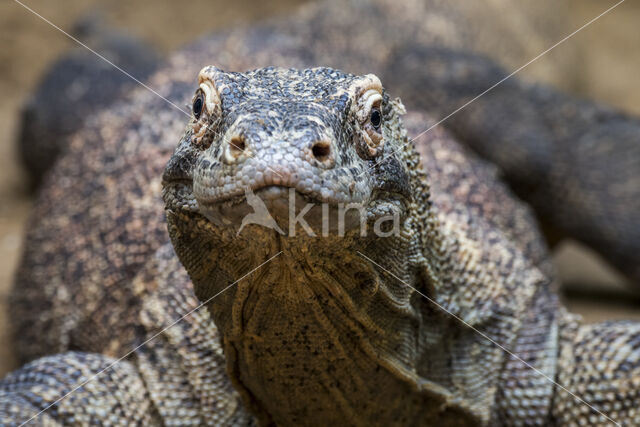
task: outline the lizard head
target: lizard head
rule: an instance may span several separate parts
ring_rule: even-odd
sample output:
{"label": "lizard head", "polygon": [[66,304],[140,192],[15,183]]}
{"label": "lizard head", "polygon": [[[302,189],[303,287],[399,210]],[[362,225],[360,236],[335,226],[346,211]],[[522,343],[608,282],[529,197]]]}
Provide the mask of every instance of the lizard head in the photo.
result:
{"label": "lizard head", "polygon": [[[195,212],[207,218],[213,226],[237,230],[256,223],[246,221],[247,215],[259,214],[256,203],[265,208],[274,220],[272,230],[280,230],[284,234],[294,234],[299,224],[307,225],[306,234],[320,234],[323,220],[327,223],[324,233],[348,230],[358,225],[372,224],[384,214],[402,216],[411,197],[408,174],[397,152],[403,135],[398,133],[401,104],[390,99],[375,75],[356,76],[327,68],[301,70],[266,68],[244,73],[227,73],[209,65],[199,73],[199,85],[193,97],[192,118],[181,141],[164,174],[165,199],[168,209]],[[312,204],[296,224],[290,214],[299,212],[307,204]],[[338,217],[340,204],[343,216]]]}

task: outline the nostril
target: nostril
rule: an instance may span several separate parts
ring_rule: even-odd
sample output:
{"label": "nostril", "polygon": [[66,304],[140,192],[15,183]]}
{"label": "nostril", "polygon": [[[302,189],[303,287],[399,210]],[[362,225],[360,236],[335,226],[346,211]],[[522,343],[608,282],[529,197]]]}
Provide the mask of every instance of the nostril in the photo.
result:
{"label": "nostril", "polygon": [[235,157],[239,156],[245,151],[246,147],[245,141],[243,137],[241,136],[236,136],[232,137],[229,143],[229,147],[231,155]]}
{"label": "nostril", "polygon": [[323,162],[329,159],[331,152],[331,148],[329,143],[323,141],[319,141],[314,144],[312,148],[312,154],[318,161]]}

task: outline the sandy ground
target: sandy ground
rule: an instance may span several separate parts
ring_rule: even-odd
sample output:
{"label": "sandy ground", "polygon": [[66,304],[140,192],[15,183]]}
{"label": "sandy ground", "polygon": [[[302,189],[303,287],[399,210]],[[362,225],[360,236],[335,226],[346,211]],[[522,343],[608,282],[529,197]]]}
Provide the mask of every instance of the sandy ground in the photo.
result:
{"label": "sandy ground", "polygon": [[[15,366],[7,333],[6,299],[14,269],[20,254],[23,232],[31,201],[25,190],[23,174],[15,154],[14,145],[17,115],[21,104],[47,66],[63,51],[71,47],[73,42],[15,2],[5,1],[0,4],[0,126],[0,376]],[[214,29],[238,25],[268,16],[282,13],[303,2],[299,0],[280,0],[268,2],[253,2],[249,0],[237,0],[233,2],[196,0],[189,2],[188,11],[183,3],[147,0],[132,2],[122,0],[104,1],[68,0],[63,3],[41,0],[29,0],[25,4],[67,31],[77,19],[98,7],[109,22],[149,41],[162,52],[168,52],[198,36]],[[640,28],[636,25],[640,17],[640,2],[627,2],[560,47],[577,53],[584,68],[581,78],[566,89],[607,102],[633,113],[640,114],[640,83],[637,78],[640,68]],[[562,281],[566,284],[567,303],[571,309],[582,314],[590,321],[612,318],[640,318],[640,296],[629,291],[624,279],[605,265],[592,253],[566,241],[554,253]],[[567,25],[567,34],[599,14],[614,2],[598,0],[570,0],[572,15]],[[536,77],[536,64],[523,72],[523,76]]]}

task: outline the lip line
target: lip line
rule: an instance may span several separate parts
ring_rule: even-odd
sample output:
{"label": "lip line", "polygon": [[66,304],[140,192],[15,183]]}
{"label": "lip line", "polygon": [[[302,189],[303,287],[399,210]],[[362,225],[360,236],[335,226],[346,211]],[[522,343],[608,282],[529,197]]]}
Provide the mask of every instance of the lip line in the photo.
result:
{"label": "lip line", "polygon": [[[219,199],[208,201],[204,201],[198,200],[193,190],[193,179],[189,178],[172,178],[163,182],[163,187],[173,186],[182,184],[190,187],[193,197],[198,203],[204,206],[213,206],[229,202],[232,203],[242,203],[245,199],[245,195],[244,191],[224,197],[223,199]],[[251,188],[251,192],[258,193],[271,188],[294,189],[297,195],[298,194],[306,199],[311,199],[311,193],[309,192],[304,193],[294,186],[279,184],[266,184],[255,188]],[[336,204],[340,202],[329,202],[318,200],[308,200],[311,202]]]}
{"label": "lip line", "polygon": [[[296,194],[304,198],[309,203],[323,204],[325,203],[331,206],[336,206],[341,203],[361,203],[365,201],[346,201],[324,200],[321,197],[315,198],[313,192],[302,192],[295,186],[280,184],[267,184],[255,188],[251,188],[251,191],[257,194],[270,188],[294,189]],[[228,196],[222,199],[218,199],[209,201],[204,201],[198,200],[198,203],[204,206],[214,206],[225,203],[241,203],[246,200],[244,190],[244,186],[241,192]]]}
{"label": "lip line", "polygon": [[[238,204],[242,203],[245,199],[244,193],[239,193],[228,196],[222,199],[207,201],[201,201],[197,199],[193,193],[193,180],[185,178],[176,178],[164,182],[162,186],[177,184],[190,185],[194,200],[204,206],[213,206],[225,203]],[[327,203],[330,205],[337,205],[341,203],[363,203],[351,201],[347,202],[326,201],[319,199],[313,200],[310,192],[302,192],[294,186],[292,186],[281,184],[267,184],[256,188],[252,188],[251,191],[255,193],[261,192],[270,188],[294,189],[296,194],[297,194],[304,198],[308,203]],[[394,196],[399,200],[406,204],[408,201],[405,196],[399,193],[385,191],[382,193],[387,193]]]}
{"label": "lip line", "polygon": [[[233,204],[234,202],[243,203],[246,199],[244,191],[245,187],[243,187],[241,192],[227,196],[223,198],[204,202],[198,201],[206,206],[212,206],[229,202]],[[290,189],[294,189],[296,194],[305,197],[310,197],[310,193],[304,193],[298,190],[295,186],[291,186],[279,184],[269,184],[254,188],[249,189],[256,195],[270,188]],[[325,203],[322,201],[315,201],[321,203]]]}

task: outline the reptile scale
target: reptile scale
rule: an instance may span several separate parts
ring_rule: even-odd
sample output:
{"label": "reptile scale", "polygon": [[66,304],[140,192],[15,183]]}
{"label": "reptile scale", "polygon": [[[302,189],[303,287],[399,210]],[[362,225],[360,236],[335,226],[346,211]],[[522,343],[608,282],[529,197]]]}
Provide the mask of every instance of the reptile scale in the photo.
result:
{"label": "reptile scale", "polygon": [[[0,381],[0,421],[5,424],[203,425],[527,425],[640,424],[640,323],[618,321],[586,326],[561,306],[547,249],[532,210],[502,182],[499,170],[456,142],[454,132],[437,125],[414,141],[410,138],[436,123],[428,111],[409,108],[384,87],[386,72],[403,64],[394,58],[402,42],[447,45],[434,30],[418,37],[409,20],[395,33],[382,18],[393,3],[358,1],[307,6],[296,19],[213,35],[174,54],[149,81],[163,96],[192,105],[190,118],[142,88],[88,120],[43,183],[30,223],[25,252],[16,280],[12,308],[18,353],[27,364]],[[362,206],[368,231],[383,218],[397,218],[397,230],[362,234],[358,222],[348,221],[343,230],[313,236],[299,228],[288,229],[290,195],[298,206],[324,204],[333,215],[342,203]],[[251,223],[238,232],[242,218],[250,212],[246,193],[258,195],[285,233]],[[317,27],[350,33],[344,16],[369,17],[373,22],[345,44]],[[494,76],[493,62],[452,50],[446,60]],[[559,103],[600,111],[600,107],[545,89]],[[515,82],[508,90],[533,103],[540,90]],[[311,225],[319,225],[323,209],[311,208],[305,218]],[[609,117],[638,127],[634,120],[607,110]],[[370,42],[392,33],[390,44]],[[431,71],[437,77],[442,62]]]}

